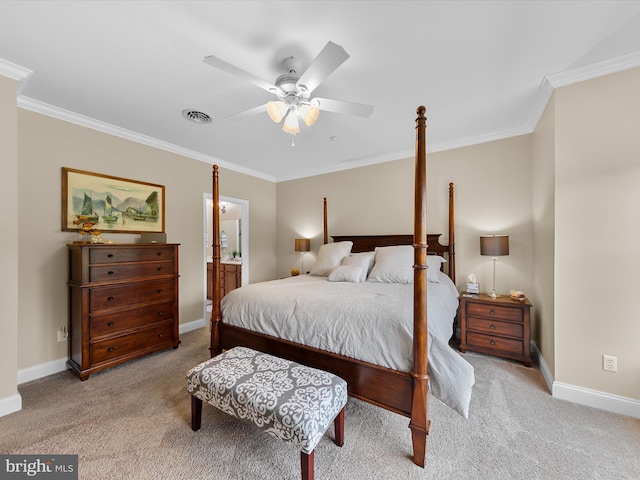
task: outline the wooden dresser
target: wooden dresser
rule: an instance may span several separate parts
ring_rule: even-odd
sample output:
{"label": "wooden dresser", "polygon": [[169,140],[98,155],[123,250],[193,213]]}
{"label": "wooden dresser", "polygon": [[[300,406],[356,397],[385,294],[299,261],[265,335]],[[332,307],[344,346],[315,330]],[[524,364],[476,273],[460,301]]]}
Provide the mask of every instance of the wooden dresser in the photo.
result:
{"label": "wooden dresser", "polygon": [[531,304],[527,299],[520,301],[512,299],[508,296],[501,296],[493,299],[486,294],[468,297],[463,294],[460,297],[460,351],[464,353],[468,350],[484,353],[523,362],[527,366],[531,366],[530,341],[530,312]]}
{"label": "wooden dresser", "polygon": [[68,366],[84,381],[93,373],[159,350],[179,347],[178,270],[178,244],[125,244],[107,245],[73,244],[68,246],[69,266],[70,338]]}

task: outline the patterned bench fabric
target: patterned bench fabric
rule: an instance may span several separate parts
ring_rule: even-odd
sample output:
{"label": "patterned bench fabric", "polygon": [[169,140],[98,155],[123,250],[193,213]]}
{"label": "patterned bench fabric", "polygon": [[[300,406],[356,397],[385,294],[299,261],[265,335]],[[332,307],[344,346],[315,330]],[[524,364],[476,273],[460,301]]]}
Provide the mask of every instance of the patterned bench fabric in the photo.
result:
{"label": "patterned bench fabric", "polygon": [[237,418],[249,421],[273,436],[294,444],[306,454],[311,453],[337,415],[347,403],[347,384],[343,379],[330,373],[308,367],[244,347],[235,347],[191,369],[187,374],[187,389],[190,394]]}

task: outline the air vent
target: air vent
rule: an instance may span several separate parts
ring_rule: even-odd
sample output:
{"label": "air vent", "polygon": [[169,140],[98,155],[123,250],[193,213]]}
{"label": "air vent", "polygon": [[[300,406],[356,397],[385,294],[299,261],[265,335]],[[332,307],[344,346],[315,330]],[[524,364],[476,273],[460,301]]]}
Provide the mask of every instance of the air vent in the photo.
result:
{"label": "air vent", "polygon": [[203,124],[209,123],[213,120],[209,115],[200,111],[187,109],[182,111],[183,116],[189,120],[193,122]]}

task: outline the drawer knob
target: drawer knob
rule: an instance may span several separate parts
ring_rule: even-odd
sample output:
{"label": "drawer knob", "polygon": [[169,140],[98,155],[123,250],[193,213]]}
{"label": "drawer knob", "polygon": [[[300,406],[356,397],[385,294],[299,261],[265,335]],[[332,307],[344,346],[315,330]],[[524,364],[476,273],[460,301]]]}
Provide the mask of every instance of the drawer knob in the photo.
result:
{"label": "drawer knob", "polygon": [[113,302],[114,298],[115,297],[111,296],[107,298],[107,301],[111,302],[112,300]]}
{"label": "drawer knob", "polygon": [[490,343],[490,345],[494,345],[497,343],[493,340],[491,340]]}
{"label": "drawer knob", "polygon": [[110,275],[110,276],[114,274],[114,272],[112,271],[108,271],[108,275]]}
{"label": "drawer knob", "polygon": [[163,290],[162,289],[158,289],[157,292],[158,294],[159,292],[159,294],[163,292]]}
{"label": "drawer knob", "polygon": [[110,253],[106,256],[109,258],[113,258],[114,254]]}
{"label": "drawer knob", "polygon": [[157,271],[162,271],[163,267],[159,267],[158,266]]}
{"label": "drawer knob", "polygon": [[157,252],[157,256],[161,256],[162,254],[162,252]]}
{"label": "drawer knob", "polygon": [[493,324],[491,324],[490,327],[490,329],[495,330],[496,326]]}
{"label": "drawer knob", "polygon": [[158,314],[158,316],[162,316],[163,315],[163,311],[159,311]]}
{"label": "drawer knob", "polygon": [[108,326],[110,327],[114,326],[114,322],[108,322],[107,325]]}
{"label": "drawer knob", "polygon": [[109,347],[108,350],[108,352],[112,352],[116,350],[115,349],[114,347]]}
{"label": "drawer knob", "polygon": [[163,333],[159,333],[158,336],[159,338],[163,337]]}
{"label": "drawer knob", "polygon": [[489,313],[493,315],[494,313],[495,315],[495,312],[492,308]]}

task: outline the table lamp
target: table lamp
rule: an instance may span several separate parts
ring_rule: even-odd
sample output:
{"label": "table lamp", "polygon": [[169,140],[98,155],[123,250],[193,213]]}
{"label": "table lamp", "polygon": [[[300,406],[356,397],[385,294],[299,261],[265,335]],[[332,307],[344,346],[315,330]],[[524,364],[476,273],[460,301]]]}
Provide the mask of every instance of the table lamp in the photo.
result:
{"label": "table lamp", "polygon": [[301,256],[301,271],[304,275],[303,258],[305,253],[310,251],[310,239],[298,238],[295,241],[295,251],[300,252]]}
{"label": "table lamp", "polygon": [[500,296],[496,293],[495,284],[495,268],[497,257],[509,255],[509,235],[480,235],[480,247],[481,255],[486,256],[491,256],[493,261],[493,286],[491,294],[488,295],[494,299]]}

